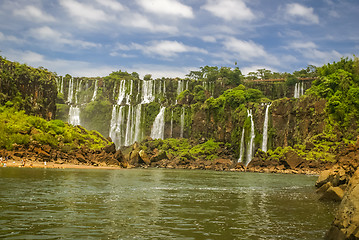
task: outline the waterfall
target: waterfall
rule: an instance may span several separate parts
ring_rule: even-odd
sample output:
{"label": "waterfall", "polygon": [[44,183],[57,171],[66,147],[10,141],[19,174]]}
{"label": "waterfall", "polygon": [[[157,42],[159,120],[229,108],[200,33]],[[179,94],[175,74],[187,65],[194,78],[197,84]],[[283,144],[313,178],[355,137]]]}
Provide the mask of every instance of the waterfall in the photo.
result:
{"label": "waterfall", "polygon": [[254,147],[254,140],[255,136],[254,127],[254,123],[253,119],[252,110],[247,110],[248,116],[249,118],[250,116],[251,124],[250,140],[248,144],[247,155],[247,159],[246,166],[248,166],[248,165],[252,159],[253,155]]}
{"label": "waterfall", "polygon": [[143,81],[142,90],[142,100],[141,104],[144,104],[151,103],[155,98],[153,94],[153,86],[154,80],[145,80]]}
{"label": "waterfall", "polygon": [[65,78],[61,77],[61,86],[60,91],[63,95],[64,93],[64,79]]}
{"label": "waterfall", "polygon": [[68,96],[67,102],[71,104],[73,99],[74,86],[73,83],[73,79],[72,77],[69,81]]}
{"label": "waterfall", "polygon": [[299,90],[300,96],[304,95],[304,89],[303,82],[301,82],[300,85],[300,92]]}
{"label": "waterfall", "polygon": [[113,142],[117,142],[116,136],[117,120],[117,109],[116,105],[113,105],[112,112],[111,120],[110,125],[109,137],[111,138]]}
{"label": "waterfall", "polygon": [[135,142],[139,142],[140,141],[142,136],[141,135],[141,120],[142,110],[142,106],[143,105],[139,104],[136,106],[135,117],[135,123],[134,125],[135,129],[134,136],[134,140]]}
{"label": "waterfall", "polygon": [[165,118],[164,120],[165,107],[161,107],[159,114],[156,117],[152,127],[151,134],[151,138],[156,139],[164,139],[164,134]]}
{"label": "waterfall", "polygon": [[242,132],[240,146],[240,153],[239,157],[238,162],[242,162],[243,161],[244,149],[244,141],[245,129],[243,126]]}
{"label": "waterfall", "polygon": [[173,111],[172,109],[171,116],[171,139],[173,136]]}
{"label": "waterfall", "polygon": [[182,111],[180,119],[181,128],[180,137],[183,138],[184,132],[185,116],[185,109],[186,108],[182,107]]}
{"label": "waterfall", "polygon": [[178,96],[184,89],[183,80],[178,80],[177,95]]}
{"label": "waterfall", "polygon": [[126,101],[126,105],[130,105],[131,101],[131,98],[133,90],[133,82],[135,81],[131,80],[130,81],[130,90],[127,94]]}
{"label": "waterfall", "polygon": [[298,98],[304,94],[304,89],[303,82],[299,82],[301,83],[297,83],[295,84],[294,93],[294,98]]}
{"label": "waterfall", "polygon": [[262,147],[262,151],[266,152],[267,150],[268,134],[268,128],[269,112],[269,108],[271,104],[267,104],[266,106],[264,122],[263,127],[263,134]]}
{"label": "waterfall", "polygon": [[95,101],[97,96],[98,84],[98,80],[96,80],[94,90],[93,96],[91,100],[91,101]]}
{"label": "waterfall", "polygon": [[125,135],[125,143],[124,141],[125,146],[128,146],[132,144],[132,135],[131,128],[132,122],[131,124],[132,120],[131,122],[132,119],[131,117],[132,111],[132,106],[130,105],[128,109],[127,118],[126,128]]}
{"label": "waterfall", "polygon": [[75,126],[76,125],[80,125],[80,111],[79,107],[70,106],[69,115],[69,124],[71,124]]}
{"label": "waterfall", "polygon": [[121,80],[119,90],[119,92],[117,100],[117,105],[121,105],[126,94],[126,80]]}

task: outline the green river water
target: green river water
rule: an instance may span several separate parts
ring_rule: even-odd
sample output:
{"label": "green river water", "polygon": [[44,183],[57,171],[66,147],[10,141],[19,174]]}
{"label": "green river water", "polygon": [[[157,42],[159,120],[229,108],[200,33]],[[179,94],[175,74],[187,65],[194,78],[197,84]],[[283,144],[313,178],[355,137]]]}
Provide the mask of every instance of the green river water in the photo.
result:
{"label": "green river water", "polygon": [[318,201],[314,186],[316,176],[201,171],[152,169],[105,170],[42,169],[0,168],[0,239],[277,239],[322,239],[332,220],[336,205]]}

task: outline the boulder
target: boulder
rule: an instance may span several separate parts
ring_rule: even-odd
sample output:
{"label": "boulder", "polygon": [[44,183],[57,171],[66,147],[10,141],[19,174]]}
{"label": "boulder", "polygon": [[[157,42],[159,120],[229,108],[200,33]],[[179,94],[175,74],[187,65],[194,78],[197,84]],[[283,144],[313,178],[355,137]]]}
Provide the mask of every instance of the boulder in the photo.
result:
{"label": "boulder", "polygon": [[151,162],[155,162],[160,161],[164,159],[168,159],[166,152],[162,150],[159,150],[156,154],[151,157],[150,160]]}
{"label": "boulder", "polygon": [[114,143],[111,143],[111,144],[104,147],[103,146],[103,150],[107,153],[116,153],[116,147]]}
{"label": "boulder", "polygon": [[151,163],[150,159],[144,150],[140,150],[139,153],[139,155],[143,162],[148,165]]}
{"label": "boulder", "polygon": [[331,186],[326,190],[320,198],[320,200],[331,201],[335,201],[340,202],[342,199],[344,195],[344,192],[342,188],[338,187],[333,187]]}
{"label": "boulder", "polygon": [[284,161],[291,169],[295,169],[296,168],[305,161],[294,151],[292,150],[285,153],[285,157]]}
{"label": "boulder", "polygon": [[323,193],[327,191],[331,186],[332,188],[332,186],[331,182],[328,182],[324,184],[323,185],[315,191],[318,193]]}
{"label": "boulder", "polygon": [[326,171],[322,171],[319,176],[317,181],[316,182],[315,186],[318,188],[319,188],[323,185],[328,182],[333,178],[332,171],[333,170],[324,170]]}
{"label": "boulder", "polygon": [[335,218],[330,229],[326,235],[325,239],[330,240],[353,239],[359,239],[359,170],[358,168],[351,179],[350,179],[347,190],[343,199],[340,205]]}

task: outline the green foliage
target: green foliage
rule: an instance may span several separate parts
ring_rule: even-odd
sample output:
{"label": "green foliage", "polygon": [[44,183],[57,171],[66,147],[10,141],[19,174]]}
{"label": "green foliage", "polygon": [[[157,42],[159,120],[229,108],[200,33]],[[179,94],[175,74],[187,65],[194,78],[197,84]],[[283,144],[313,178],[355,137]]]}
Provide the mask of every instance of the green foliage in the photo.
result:
{"label": "green foliage", "polygon": [[0,149],[5,148],[9,150],[13,149],[14,144],[23,145],[28,145],[34,142],[44,145],[49,145],[56,149],[59,148],[60,143],[67,144],[72,149],[76,149],[83,145],[87,146],[90,149],[98,149],[107,145],[108,141],[101,136],[98,132],[94,131],[90,132],[80,127],[73,127],[60,120],[47,121],[41,117],[33,116],[29,116],[24,113],[24,111],[17,111],[16,109],[3,106],[0,106]]}
{"label": "green foliage", "polygon": [[296,76],[295,76],[291,74],[288,74],[285,79],[286,85],[289,86],[293,86],[300,81],[299,80]]}
{"label": "green foliage", "polygon": [[338,63],[328,64],[318,68],[319,78],[313,82],[313,86],[308,92],[319,97],[327,99],[327,104],[326,109],[329,115],[327,123],[340,129],[346,138],[350,139],[359,134],[359,130],[357,128],[359,116],[359,106],[358,102],[359,92],[359,67],[358,60],[356,57],[353,59],[343,58]]}
{"label": "green foliage", "polygon": [[101,100],[101,98],[97,98],[97,100],[93,101],[86,105],[86,107],[81,109],[80,116],[81,120],[81,124],[88,129],[92,129],[96,130],[100,132],[104,135],[107,135],[109,131],[109,126],[108,124],[111,120],[112,104],[107,100]]}

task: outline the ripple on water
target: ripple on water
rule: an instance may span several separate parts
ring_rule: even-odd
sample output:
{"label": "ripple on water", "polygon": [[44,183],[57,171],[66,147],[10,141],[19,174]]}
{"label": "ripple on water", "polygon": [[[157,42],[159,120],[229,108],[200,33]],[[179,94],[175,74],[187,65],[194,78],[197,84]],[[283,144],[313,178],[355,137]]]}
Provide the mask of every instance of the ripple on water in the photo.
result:
{"label": "ripple on water", "polygon": [[209,171],[149,170],[92,171],[88,170],[0,169],[0,238],[15,239],[119,239],[321,239],[333,218],[333,205],[317,201],[314,191],[315,177],[265,174],[213,172]]}

